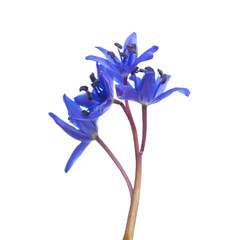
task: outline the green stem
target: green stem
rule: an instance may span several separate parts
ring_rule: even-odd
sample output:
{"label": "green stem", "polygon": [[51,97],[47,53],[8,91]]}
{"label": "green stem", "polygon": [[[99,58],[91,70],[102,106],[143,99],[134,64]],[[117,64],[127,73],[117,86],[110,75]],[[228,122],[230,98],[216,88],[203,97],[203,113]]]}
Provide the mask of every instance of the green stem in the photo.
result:
{"label": "green stem", "polygon": [[142,167],[142,156],[139,151],[139,147],[137,130],[130,109],[128,101],[125,101],[126,105],[126,110],[128,114],[131,127],[133,135],[134,144],[136,161],[136,169],[135,178],[134,189],[133,193],[130,207],[128,216],[127,223],[123,240],[131,240],[133,239],[135,226],[138,208],[140,196],[141,181]]}
{"label": "green stem", "polygon": [[103,148],[108,154],[116,165],[120,171],[124,178],[126,182],[130,193],[130,197],[132,198],[133,190],[133,188],[128,176],[120,163],[114,155],[107,146],[100,138],[98,135],[95,139]]}

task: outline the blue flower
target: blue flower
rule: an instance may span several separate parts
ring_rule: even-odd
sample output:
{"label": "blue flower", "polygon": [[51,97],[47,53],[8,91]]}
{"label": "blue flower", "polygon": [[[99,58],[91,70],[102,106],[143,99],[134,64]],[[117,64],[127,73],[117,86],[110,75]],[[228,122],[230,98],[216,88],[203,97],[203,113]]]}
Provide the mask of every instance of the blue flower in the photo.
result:
{"label": "blue flower", "polygon": [[127,76],[134,71],[135,73],[135,69],[139,63],[145,61],[149,60],[153,58],[153,53],[157,51],[158,47],[157,46],[153,46],[142,54],[142,55],[138,57],[137,41],[137,37],[135,32],[134,32],[127,38],[124,44],[123,51],[123,52],[119,51],[123,48],[122,47],[119,43],[115,43],[118,49],[120,59],[112,52],[105,49],[101,47],[95,47],[99,50],[105,55],[106,59],[99,57],[91,55],[86,57],[87,60],[92,60],[100,63],[111,70],[112,70],[116,81],[120,83],[123,82],[123,77]]}
{"label": "blue flower", "polygon": [[165,91],[168,82],[171,76],[169,75],[163,74],[162,70],[158,70],[160,76],[158,76],[156,80],[155,77],[155,73],[152,71],[147,71],[143,77],[144,78],[140,78],[135,75],[131,76],[131,79],[135,80],[134,81],[134,88],[130,85],[116,85],[116,92],[119,99],[128,100],[130,100],[138,102],[145,106],[156,103],[167,97],[174,92],[178,91],[179,92],[187,96],[189,96],[190,92],[187,88],[173,88],[169,90]]}
{"label": "blue flower", "polygon": [[83,152],[93,139],[94,141],[98,134],[97,119],[90,119],[86,120],[82,113],[82,110],[79,105],[70,99],[65,95],[64,96],[64,101],[68,110],[69,118],[70,122],[75,126],[68,124],[52,113],[48,114],[53,118],[57,125],[59,125],[67,134],[81,142],[75,149],[71,155],[67,163],[65,169],[65,173],[66,171],[67,173],[74,163]]}
{"label": "blue flower", "polygon": [[88,87],[86,86],[82,86],[80,87],[80,91],[85,91],[86,93],[80,95],[74,98],[75,102],[79,105],[83,107],[87,108],[87,110],[82,110],[82,115],[84,115],[86,120],[87,119],[93,119],[97,118],[107,111],[110,107],[113,102],[114,91],[113,90],[113,81],[110,75],[110,73],[108,69],[107,69],[103,66],[97,63],[97,80],[95,77],[93,72],[90,76],[90,78],[92,82],[91,86],[93,87],[92,92],[89,92]]}

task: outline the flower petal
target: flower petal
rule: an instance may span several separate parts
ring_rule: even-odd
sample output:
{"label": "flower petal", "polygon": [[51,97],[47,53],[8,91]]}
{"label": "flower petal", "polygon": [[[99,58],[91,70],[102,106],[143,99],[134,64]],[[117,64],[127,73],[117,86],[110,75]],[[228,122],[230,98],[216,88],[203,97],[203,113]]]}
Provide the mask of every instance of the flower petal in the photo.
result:
{"label": "flower petal", "polygon": [[[124,53],[128,56],[128,60],[124,59],[123,63],[126,63],[127,61],[127,65],[130,66],[136,61],[138,55],[137,40],[137,36],[135,32],[132,33],[132,34],[128,36],[124,44]],[[136,45],[136,53],[129,53],[128,48],[127,50],[126,45],[131,45],[134,44]]]}
{"label": "flower petal", "polygon": [[89,60],[95,61],[103,65],[111,70],[113,70],[119,72],[119,70],[115,67],[116,66],[107,60],[103,58],[91,55],[88,56],[84,59]]}
{"label": "flower petal", "polygon": [[[77,103],[73,101],[65,95],[64,96],[64,101],[68,110],[69,114],[69,120],[90,138],[87,139],[92,139],[92,134],[95,132],[97,132],[97,123],[96,125],[97,120],[96,117],[88,115],[87,116],[82,113],[82,109],[81,108]],[[93,123],[90,122],[94,121],[93,122]]]}
{"label": "flower petal", "polygon": [[88,141],[92,140],[92,136],[88,136],[85,132],[80,129],[81,130],[78,130],[74,127],[68,124],[62,120],[54,114],[50,112],[49,115],[53,118],[57,125],[61,127],[67,134],[76,139],[80,141]]}
{"label": "flower petal", "polygon": [[68,113],[70,117],[83,117],[81,118],[85,117],[83,116],[81,107],[75,102],[73,101],[64,94],[63,99],[68,110]]}
{"label": "flower petal", "polygon": [[151,48],[144,52],[141,56],[137,58],[134,64],[133,68],[136,66],[141,62],[149,60],[153,58],[153,53],[157,51],[158,50],[158,46],[152,46]]}
{"label": "flower petal", "polygon": [[112,59],[110,55],[108,54],[108,50],[105,49],[101,47],[95,47],[102,52],[105,56],[108,61],[114,64],[119,63],[120,63],[120,61],[116,56]]}
{"label": "flower petal", "polygon": [[131,100],[134,101],[139,102],[138,94],[136,90],[132,87],[129,85],[116,85],[116,93],[119,99],[127,100]]}
{"label": "flower petal", "polygon": [[109,98],[107,99],[100,104],[96,106],[91,109],[91,108],[89,109],[90,113],[88,116],[89,119],[94,119],[98,118],[106,112],[110,108],[112,103],[113,103],[113,100]]}
{"label": "flower petal", "polygon": [[187,96],[191,95],[190,94],[190,91],[186,88],[174,88],[172,89],[171,89],[161,94],[155,98],[153,100],[150,104],[153,104],[158,102],[162,100],[167,97],[173,93],[177,91]]}
{"label": "flower petal", "polygon": [[92,98],[94,99],[90,100],[88,99],[87,94],[81,94],[75,97],[74,99],[77,104],[84,107],[89,108],[94,106],[95,105],[100,104],[100,102],[96,100],[98,98],[93,96],[97,95],[93,93],[92,94]]}
{"label": "flower petal", "polygon": [[147,72],[143,77],[140,84],[138,85],[138,89],[135,89],[138,91],[140,100],[143,103],[148,103],[152,101],[154,96],[155,86],[156,88],[155,81],[155,73],[153,72]]}
{"label": "flower petal", "polygon": [[126,45],[137,44],[137,35],[134,31],[133,33],[129,35],[126,39],[124,44],[124,48],[126,48]]}
{"label": "flower petal", "polygon": [[156,97],[163,93],[165,90],[168,83],[170,79],[171,75],[167,75],[167,79],[165,83],[161,83],[163,79],[161,78],[163,77],[158,76],[156,82],[156,89],[154,95],[154,97]]}
{"label": "flower petal", "polygon": [[91,142],[81,142],[75,149],[71,155],[67,163],[65,169],[66,174],[75,162],[80,156],[89,144]]}

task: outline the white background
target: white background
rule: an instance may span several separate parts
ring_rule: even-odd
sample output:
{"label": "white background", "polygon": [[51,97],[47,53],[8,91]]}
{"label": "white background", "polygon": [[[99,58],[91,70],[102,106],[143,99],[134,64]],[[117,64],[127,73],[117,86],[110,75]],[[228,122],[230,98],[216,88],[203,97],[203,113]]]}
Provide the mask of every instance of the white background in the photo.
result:
{"label": "white background", "polygon": [[[0,2],[0,45],[1,116],[0,135],[1,139],[0,166],[0,239],[7,240],[23,239],[28,240],[82,239],[87,240],[101,239],[110,240],[122,239],[129,207],[129,193],[121,176],[114,165],[100,146],[95,141],[90,145],[68,173],[64,174],[64,168],[68,158],[78,142],[65,134],[47,114],[51,111],[66,120],[68,116],[61,96],[65,93],[71,98],[78,94],[78,87],[89,83],[89,74],[95,70],[95,62],[85,61],[85,56],[92,54],[102,56],[94,46],[100,46],[115,51],[114,42],[123,43],[126,37],[134,31],[138,34],[139,54],[153,45],[160,46],[153,60],[144,64],[159,68],[172,75],[168,88],[177,87],[188,87],[191,92],[189,99],[177,92],[159,103],[148,108],[148,137],[143,162],[143,176],[141,198],[135,234],[135,240],[183,240],[241,240],[241,164],[240,143],[241,139],[240,114],[240,49],[240,8],[237,1],[106,1],[29,1],[4,1]],[[134,176],[134,159],[132,139],[128,123],[118,106],[113,106],[99,121],[99,134],[120,160],[132,180]],[[131,106],[139,130],[141,130],[140,113],[140,106],[133,102]]]}

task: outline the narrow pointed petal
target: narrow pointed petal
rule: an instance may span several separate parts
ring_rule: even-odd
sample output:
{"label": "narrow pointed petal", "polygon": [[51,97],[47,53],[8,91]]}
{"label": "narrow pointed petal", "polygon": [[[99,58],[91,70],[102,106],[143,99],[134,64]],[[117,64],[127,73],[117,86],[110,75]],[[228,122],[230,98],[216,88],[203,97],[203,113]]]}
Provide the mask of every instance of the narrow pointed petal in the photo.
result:
{"label": "narrow pointed petal", "polygon": [[120,60],[115,56],[113,60],[109,54],[108,55],[108,50],[105,49],[101,47],[95,47],[102,52],[105,56],[108,61],[114,64],[116,63],[120,63]]}
{"label": "narrow pointed petal", "polygon": [[87,94],[81,94],[75,97],[74,99],[77,104],[84,107],[89,108],[94,106],[98,104],[100,104],[100,102],[95,99],[99,99],[96,96],[96,94],[92,93],[92,98],[94,99],[90,100],[87,98]]}
{"label": "narrow pointed petal", "polygon": [[111,70],[118,71],[118,69],[114,66],[116,65],[114,65],[109,61],[103,58],[91,55],[88,56],[84,59],[89,60],[91,60],[99,63],[103,65]]}
{"label": "narrow pointed petal", "polygon": [[152,46],[151,48],[144,52],[141,56],[137,58],[134,64],[134,66],[136,66],[141,62],[149,60],[153,58],[153,53],[155,53],[158,49],[158,47],[156,46]]}
{"label": "narrow pointed petal", "polygon": [[129,35],[125,41],[124,46],[125,49],[126,45],[135,44],[137,44],[137,35],[134,31],[133,33]]}
{"label": "narrow pointed petal", "polygon": [[158,102],[162,100],[167,97],[173,93],[177,91],[187,96],[191,95],[190,94],[190,91],[186,88],[174,88],[172,89],[171,89],[161,94],[155,98],[153,100],[150,104],[153,104]]}
{"label": "narrow pointed petal", "polygon": [[134,85],[136,90],[139,89],[140,89],[140,85],[142,84],[141,78],[137,77],[135,73],[134,75],[132,75],[129,79],[134,81]]}
{"label": "narrow pointed petal", "polygon": [[124,100],[130,100],[134,101],[139,102],[138,94],[136,90],[129,85],[116,85],[116,93],[118,98]]}
{"label": "narrow pointed petal", "polygon": [[141,102],[150,103],[153,98],[153,94],[155,90],[156,85],[155,84],[155,73],[153,72],[147,72],[143,77],[140,84],[139,83],[138,89],[135,89],[138,91]]}
{"label": "narrow pointed petal", "polygon": [[75,149],[71,155],[67,163],[65,169],[66,174],[75,162],[80,156],[89,144],[91,142],[81,142]]}
{"label": "narrow pointed petal", "polygon": [[154,95],[154,99],[157,95],[158,96],[164,92],[168,83],[170,79],[171,75],[167,75],[167,79],[165,83],[163,84],[161,83],[163,79],[159,76],[158,78],[157,76],[156,85],[156,89]]}
{"label": "narrow pointed petal", "polygon": [[68,124],[62,120],[54,114],[53,113],[49,113],[50,117],[51,116],[58,126],[62,128],[67,134],[76,139],[80,141],[89,141],[93,139],[80,130],[78,130],[74,127]]}
{"label": "narrow pointed petal", "polygon": [[101,80],[101,82],[106,93],[106,95],[112,98],[113,98],[114,93],[113,88],[113,81],[111,77],[107,75],[108,74],[104,71],[100,71],[99,76]]}
{"label": "narrow pointed petal", "polygon": [[[135,32],[132,33],[132,34],[128,36],[124,44],[124,52],[128,57],[128,59],[124,61],[126,63],[127,60],[127,65],[130,66],[136,61],[138,55],[137,40],[137,36]],[[132,45],[130,44],[135,44],[136,46],[136,53],[129,53],[128,48],[127,50],[126,45]]]}
{"label": "narrow pointed petal", "polygon": [[110,108],[113,101],[111,100],[113,99],[106,99],[106,100],[101,103],[102,104],[97,105],[92,108],[89,108],[89,110],[90,114],[87,116],[85,117],[90,120],[93,119],[93,120],[98,118],[106,112]]}
{"label": "narrow pointed petal", "polygon": [[80,116],[82,117],[83,116],[82,111],[82,110],[79,105],[75,102],[73,101],[64,94],[63,99],[68,110],[69,116],[72,117],[80,117]]}

